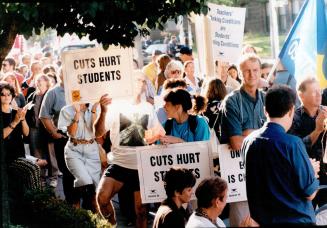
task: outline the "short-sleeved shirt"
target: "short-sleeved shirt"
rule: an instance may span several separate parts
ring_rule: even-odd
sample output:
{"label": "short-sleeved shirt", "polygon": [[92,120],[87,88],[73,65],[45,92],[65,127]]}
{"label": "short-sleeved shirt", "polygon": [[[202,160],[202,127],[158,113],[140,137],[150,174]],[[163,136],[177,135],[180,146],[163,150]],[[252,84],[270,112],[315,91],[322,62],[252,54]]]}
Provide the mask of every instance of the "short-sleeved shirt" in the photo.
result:
{"label": "short-sleeved shirt", "polygon": [[228,143],[230,137],[235,136],[241,136],[243,131],[250,129],[258,129],[263,126],[264,122],[266,121],[266,117],[264,113],[264,92],[257,90],[256,93],[256,98],[252,97],[242,89],[235,90],[226,97],[223,101],[221,106],[222,112],[222,143]]}
{"label": "short-sleeved shirt", "polygon": [[[96,138],[95,137],[93,132],[92,119],[92,114],[91,109],[92,111],[92,106],[90,103],[89,106],[85,111],[86,112],[80,112],[80,114],[78,122],[78,127],[75,135],[74,138],[80,139],[84,139],[88,140]],[[71,125],[74,118],[76,112],[75,111],[74,107],[72,105],[68,105],[63,107],[60,113],[58,123],[58,129],[65,131],[67,127]]]}
{"label": "short-sleeved shirt", "polygon": [[147,145],[144,139],[145,131],[156,126],[161,127],[153,107],[150,103],[143,101],[138,104],[133,104],[127,101],[125,102],[121,101],[110,105],[106,116],[105,125],[105,129],[110,131],[110,138],[112,143],[112,147],[113,163],[114,164],[130,169],[137,169],[137,160],[134,146],[143,146]]}
{"label": "short-sleeved shirt", "polygon": [[316,191],[319,185],[319,181],[315,177],[314,171],[302,141],[299,137],[293,135],[287,134],[282,126],[276,123],[269,122],[260,129],[253,132],[244,140],[242,147],[242,154],[245,155],[246,173],[246,184],[248,201],[251,217],[261,225],[268,225],[282,223],[315,223],[315,215],[312,202],[306,199]]}
{"label": "short-sleeved shirt", "polygon": [[155,63],[153,62],[151,62],[142,68],[142,72],[146,75],[151,82],[153,86],[155,85],[155,81],[158,73],[157,72],[157,68]]}
{"label": "short-sleeved shirt", "polygon": [[41,118],[45,118],[52,119],[54,122],[55,126],[57,126],[59,115],[62,108],[66,105],[64,89],[61,85],[57,85],[46,93],[44,98],[42,102],[39,117]]}
{"label": "short-sleeved shirt", "polygon": [[[201,116],[196,116],[196,124],[197,122],[194,135],[189,126],[189,121],[187,120],[181,124],[177,123],[175,119],[173,119],[173,123],[172,128],[170,133],[166,133],[168,134],[182,139],[186,142],[202,141],[206,141],[210,139],[210,132],[208,124],[206,120]],[[162,125],[165,126],[165,123]]]}

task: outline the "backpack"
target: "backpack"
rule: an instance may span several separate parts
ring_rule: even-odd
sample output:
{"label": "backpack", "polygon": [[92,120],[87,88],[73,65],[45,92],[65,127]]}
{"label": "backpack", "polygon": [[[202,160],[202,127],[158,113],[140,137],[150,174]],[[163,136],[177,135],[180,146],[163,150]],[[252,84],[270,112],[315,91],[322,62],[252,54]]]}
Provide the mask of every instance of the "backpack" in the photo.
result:
{"label": "backpack", "polygon": [[[188,122],[190,129],[190,130],[193,134],[194,135],[195,135],[195,131],[197,126],[197,122],[196,115],[189,115]],[[165,130],[167,135],[170,135],[172,130],[173,124],[173,119],[168,119],[165,124],[164,127]]]}

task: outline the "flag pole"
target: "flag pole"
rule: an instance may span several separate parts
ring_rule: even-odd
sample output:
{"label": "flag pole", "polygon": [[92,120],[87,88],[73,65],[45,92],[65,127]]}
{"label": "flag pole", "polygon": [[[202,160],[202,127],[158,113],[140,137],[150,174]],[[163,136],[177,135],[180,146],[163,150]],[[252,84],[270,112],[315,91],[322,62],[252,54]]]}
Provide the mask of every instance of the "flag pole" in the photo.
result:
{"label": "flag pole", "polygon": [[267,78],[267,81],[270,82],[273,76],[274,72],[277,68],[278,64],[280,63],[280,59],[278,58],[276,58],[275,62],[270,71]]}

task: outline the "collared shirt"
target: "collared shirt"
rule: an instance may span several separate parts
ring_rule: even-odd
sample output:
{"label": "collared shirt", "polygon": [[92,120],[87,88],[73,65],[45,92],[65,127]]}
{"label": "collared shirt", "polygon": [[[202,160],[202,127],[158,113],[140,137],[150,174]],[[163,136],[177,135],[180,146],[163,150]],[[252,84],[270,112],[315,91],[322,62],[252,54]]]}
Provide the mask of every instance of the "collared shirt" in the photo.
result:
{"label": "collared shirt", "polygon": [[310,158],[314,158],[318,161],[321,161],[320,166],[320,170],[319,174],[321,183],[325,184],[327,183],[326,166],[322,161],[323,149],[324,145],[322,143],[323,133],[320,134],[316,142],[312,146],[312,140],[311,142],[310,134],[315,130],[317,114],[312,117],[306,112],[304,106],[300,106],[295,112],[291,128],[288,133],[295,135],[301,138],[306,148],[306,150]]}
{"label": "collared shirt", "polygon": [[57,124],[60,112],[62,108],[66,105],[64,89],[61,85],[56,85],[55,87],[51,89],[46,93],[41,105],[39,117],[41,118],[45,118],[52,119],[54,122],[55,126],[57,126]]}
{"label": "collared shirt", "polygon": [[223,115],[222,116],[222,143],[226,143],[229,142],[229,138],[233,136],[241,136],[243,132],[248,129],[257,129],[263,126],[264,122],[266,121],[266,117],[264,113],[264,92],[257,90],[256,93],[256,98],[252,97],[242,88],[238,90],[234,90],[231,94],[227,95],[223,101],[221,106]]}
{"label": "collared shirt", "polygon": [[[75,135],[73,138],[90,140],[95,138],[92,127],[92,106],[90,103],[89,105],[85,111],[81,111],[79,117],[77,125],[78,125]],[[76,113],[75,109],[74,109],[73,105],[67,105],[62,108],[60,112],[58,123],[58,128],[61,130],[66,131],[67,127],[71,125]],[[101,109],[97,109],[98,113]],[[71,135],[68,136],[72,137]]]}
{"label": "collared shirt", "polygon": [[301,139],[293,135],[287,134],[282,126],[276,123],[269,122],[260,129],[253,132],[244,140],[242,147],[242,154],[245,155],[247,195],[251,217],[261,225],[266,225],[282,223],[315,223],[315,216],[312,202],[306,199],[316,191],[319,185],[319,181],[315,178],[315,174],[304,145]]}
{"label": "collared shirt", "polygon": [[312,117],[308,115],[304,107],[305,106],[301,106],[295,111],[291,130],[290,128],[289,133],[297,136],[301,138],[306,148],[309,155],[309,157],[314,158],[318,160],[322,160],[322,146],[321,141],[323,134],[320,134],[320,135],[316,142],[312,145],[310,135],[315,129],[316,125],[315,120],[316,122],[317,113],[316,115]]}

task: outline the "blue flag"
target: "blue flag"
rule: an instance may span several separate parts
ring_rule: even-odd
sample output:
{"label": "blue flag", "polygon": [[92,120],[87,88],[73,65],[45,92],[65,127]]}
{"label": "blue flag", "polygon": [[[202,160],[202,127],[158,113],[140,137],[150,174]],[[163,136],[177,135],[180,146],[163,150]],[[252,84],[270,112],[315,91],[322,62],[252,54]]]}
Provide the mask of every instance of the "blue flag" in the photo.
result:
{"label": "blue flag", "polygon": [[309,76],[317,76],[322,86],[327,83],[326,77],[320,74],[323,70],[322,66],[323,64],[326,43],[327,39],[326,12],[324,0],[307,0],[302,7],[299,14],[294,23],[288,35],[279,55],[281,61],[284,66],[295,78],[298,82],[302,77]]}

